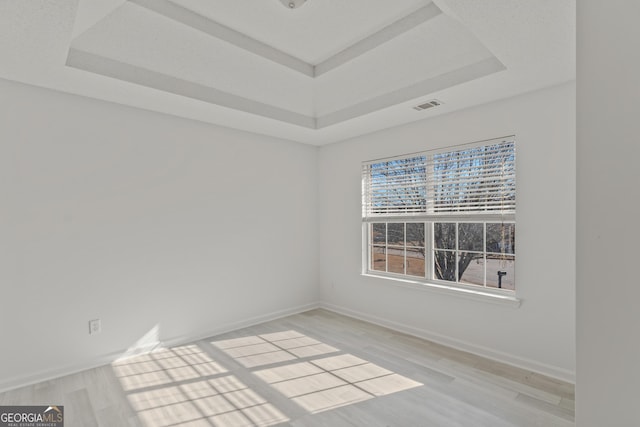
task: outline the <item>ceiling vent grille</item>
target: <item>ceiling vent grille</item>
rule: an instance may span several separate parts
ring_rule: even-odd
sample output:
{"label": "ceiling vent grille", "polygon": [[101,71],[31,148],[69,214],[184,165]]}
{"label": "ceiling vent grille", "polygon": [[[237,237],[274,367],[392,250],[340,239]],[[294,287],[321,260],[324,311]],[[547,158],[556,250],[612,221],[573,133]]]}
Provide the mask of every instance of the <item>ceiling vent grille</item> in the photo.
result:
{"label": "ceiling vent grille", "polygon": [[441,101],[437,100],[434,99],[422,104],[418,105],[412,108],[418,111],[422,111],[423,110],[428,109],[439,106],[443,104]]}

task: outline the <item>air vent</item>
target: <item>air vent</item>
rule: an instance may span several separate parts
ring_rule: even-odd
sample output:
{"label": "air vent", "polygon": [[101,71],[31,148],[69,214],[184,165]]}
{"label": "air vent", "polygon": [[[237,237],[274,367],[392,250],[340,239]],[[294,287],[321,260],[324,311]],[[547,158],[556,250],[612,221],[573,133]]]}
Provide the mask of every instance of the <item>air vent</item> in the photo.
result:
{"label": "air vent", "polygon": [[427,109],[428,109],[442,105],[442,102],[434,99],[422,104],[413,107],[415,110],[420,111]]}

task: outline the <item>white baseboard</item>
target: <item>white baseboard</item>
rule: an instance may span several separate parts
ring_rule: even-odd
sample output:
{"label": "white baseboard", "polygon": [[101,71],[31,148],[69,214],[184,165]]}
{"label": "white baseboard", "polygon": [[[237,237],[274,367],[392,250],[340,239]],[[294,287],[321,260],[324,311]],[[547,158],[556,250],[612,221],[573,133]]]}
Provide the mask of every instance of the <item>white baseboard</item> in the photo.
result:
{"label": "white baseboard", "polygon": [[[326,302],[314,302],[238,321],[226,323],[204,333],[175,337],[163,340],[162,345],[167,347],[181,345],[251,326],[314,309],[321,308],[378,325],[401,332],[504,363],[525,369],[575,384],[575,373],[571,371],[517,356],[512,355],[462,341],[426,330],[407,325]],[[0,392],[6,391],[53,379],[109,364],[126,354],[127,348],[122,350],[100,356],[84,363],[65,366],[14,377],[0,381]]]}
{"label": "white baseboard", "polygon": [[24,375],[15,376],[8,379],[3,379],[0,383],[0,393],[31,385],[37,383],[52,380],[60,377],[77,373],[86,370],[109,364],[118,358],[122,352],[114,352],[114,353],[102,355],[84,363],[72,365],[67,365],[51,369],[42,370]]}
{"label": "white baseboard", "polygon": [[207,332],[194,335],[188,335],[170,338],[162,341],[162,345],[166,347],[172,347],[182,345],[214,336],[256,325],[311,310],[322,307],[320,302],[312,303],[273,312],[263,315],[257,316],[239,321],[228,323]]}
{"label": "white baseboard", "polygon": [[[127,348],[122,350],[96,357],[89,361],[82,363],[54,368],[17,376],[7,379],[0,380],[0,393],[22,387],[76,373],[86,370],[110,364],[127,353]],[[187,335],[171,338],[162,341],[161,345],[168,347],[181,345],[251,326],[314,309],[321,307],[319,302],[314,302],[287,309],[275,311],[270,313],[224,324],[206,332],[191,336]]]}
{"label": "white baseboard", "polygon": [[325,302],[321,302],[319,307],[324,309],[371,323],[413,336],[431,341],[480,356],[534,372],[574,384],[575,384],[575,372],[506,353],[473,344],[426,330],[407,325],[387,319],[354,310],[348,308]]}

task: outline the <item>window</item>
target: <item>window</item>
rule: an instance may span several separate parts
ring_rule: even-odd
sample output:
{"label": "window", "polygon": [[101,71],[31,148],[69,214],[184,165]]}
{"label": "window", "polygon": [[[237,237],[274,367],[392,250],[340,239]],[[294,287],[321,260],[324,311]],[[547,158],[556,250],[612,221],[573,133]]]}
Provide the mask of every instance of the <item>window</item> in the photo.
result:
{"label": "window", "polygon": [[403,277],[458,286],[497,288],[509,291],[515,290],[515,141],[510,137],[446,150],[433,151],[363,163],[363,221],[366,240],[366,272],[371,274]]}

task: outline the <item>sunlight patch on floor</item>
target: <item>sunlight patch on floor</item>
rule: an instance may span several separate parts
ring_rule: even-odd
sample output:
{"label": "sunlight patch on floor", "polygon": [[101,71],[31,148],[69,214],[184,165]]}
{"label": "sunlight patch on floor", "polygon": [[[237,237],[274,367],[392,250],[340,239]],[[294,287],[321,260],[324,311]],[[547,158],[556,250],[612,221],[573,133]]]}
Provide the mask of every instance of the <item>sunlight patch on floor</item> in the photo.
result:
{"label": "sunlight patch on floor", "polygon": [[[248,387],[197,346],[191,345],[168,349],[164,349],[114,362],[112,367],[124,390],[128,392],[128,400],[145,427],[157,427],[172,426],[181,427],[204,426],[270,426],[290,420],[264,398]],[[211,376],[215,378],[202,379]]]}
{"label": "sunlight patch on floor", "polygon": [[[342,354],[334,356],[313,359],[303,362],[297,362],[254,371],[254,374],[303,408],[312,413],[320,412],[420,386],[423,385],[351,354]],[[297,337],[294,342],[302,349],[317,349],[320,345],[330,349],[329,354],[339,350],[325,344],[306,340],[302,337]],[[295,354],[316,355],[312,351]],[[272,341],[276,347],[282,341]],[[287,345],[293,344],[293,340],[287,340]],[[292,352],[297,348],[288,348]]]}
{"label": "sunlight patch on floor", "polygon": [[[387,369],[293,330],[289,330],[210,342],[218,350],[208,353],[199,345],[188,345],[171,348],[163,348],[113,362],[112,369],[144,427],[231,426],[271,426],[289,421],[293,407],[280,403],[281,409],[262,395],[268,395],[267,387],[309,413],[317,413],[417,387],[423,384],[397,374]],[[255,390],[247,385],[261,383]],[[210,354],[220,354],[215,361]]]}

